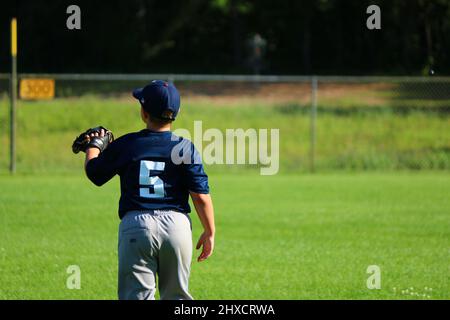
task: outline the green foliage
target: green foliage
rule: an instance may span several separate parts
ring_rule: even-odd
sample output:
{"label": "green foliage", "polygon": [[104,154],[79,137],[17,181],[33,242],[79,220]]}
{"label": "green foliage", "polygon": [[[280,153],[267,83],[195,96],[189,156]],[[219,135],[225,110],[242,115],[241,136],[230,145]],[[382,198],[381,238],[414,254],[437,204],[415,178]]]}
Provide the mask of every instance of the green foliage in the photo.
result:
{"label": "green foliage", "polygon": [[[107,6],[100,2],[85,0],[77,0],[82,12],[82,29],[73,33],[65,28],[67,2],[36,0],[23,2],[5,1],[0,12],[0,39],[9,39],[8,27],[12,15],[19,16],[19,71],[55,73],[79,72],[90,73],[100,72],[165,73],[252,73],[249,51],[245,53],[248,39],[258,32],[267,42],[267,49],[263,57],[263,73],[278,74],[421,74],[423,69],[433,67],[437,75],[446,75],[450,69],[450,61],[448,53],[450,49],[450,6],[448,0],[379,0],[375,3],[381,7],[381,30],[371,31],[366,28],[367,8],[373,1],[306,0],[302,1],[244,0],[193,0],[189,1],[169,0],[163,1],[147,0],[110,1]],[[0,61],[9,61],[9,54],[5,41],[0,51]],[[1,63],[0,72],[9,72],[9,63]]]}

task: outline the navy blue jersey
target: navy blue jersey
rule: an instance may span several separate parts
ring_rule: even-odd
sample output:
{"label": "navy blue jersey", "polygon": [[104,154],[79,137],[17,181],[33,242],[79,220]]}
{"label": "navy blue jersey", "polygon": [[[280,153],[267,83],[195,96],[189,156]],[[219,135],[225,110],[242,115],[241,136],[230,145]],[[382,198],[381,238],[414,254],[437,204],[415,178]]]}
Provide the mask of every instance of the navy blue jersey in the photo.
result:
{"label": "navy blue jersey", "polygon": [[171,131],[155,132],[146,129],[125,135],[112,142],[97,158],[90,160],[86,167],[87,176],[93,183],[99,186],[104,184],[117,174],[120,176],[121,194],[119,205],[119,215],[121,219],[127,212],[133,210],[173,210],[185,213],[190,213],[189,198],[189,191],[205,194],[209,192],[208,179],[201,162],[200,156],[191,141],[175,136]]}

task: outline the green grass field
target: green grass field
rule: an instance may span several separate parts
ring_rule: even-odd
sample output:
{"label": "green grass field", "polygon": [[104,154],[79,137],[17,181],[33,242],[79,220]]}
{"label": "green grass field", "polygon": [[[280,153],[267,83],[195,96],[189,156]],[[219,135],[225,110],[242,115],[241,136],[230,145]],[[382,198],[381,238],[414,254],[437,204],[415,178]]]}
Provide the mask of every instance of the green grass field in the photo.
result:
{"label": "green grass field", "polygon": [[[450,100],[411,95],[388,87],[381,90],[367,86],[347,88],[328,86],[320,96],[317,122],[316,175],[308,174],[310,113],[308,98],[302,99],[302,95],[283,100],[283,95],[261,99],[250,97],[197,97],[184,99],[180,116],[174,127],[192,129],[194,120],[203,120],[203,128],[280,128],[280,174],[273,176],[261,176],[252,167],[219,165],[207,167],[216,210],[217,230],[216,251],[209,261],[192,265],[191,290],[196,299],[450,299],[449,263],[450,259],[450,145],[448,107]],[[20,101],[18,107],[17,176],[8,176],[8,100],[0,99],[0,213],[0,299],[116,299],[118,203],[119,187],[117,178],[102,188],[94,187],[82,174],[82,155],[72,155],[70,147],[74,137],[82,130],[100,124],[112,129],[117,136],[142,128],[138,106],[131,98],[120,96],[85,96],[37,102]],[[66,289],[67,268],[70,264],[81,267],[81,290]],[[381,290],[370,290],[366,287],[367,269],[371,264],[381,267]],[[198,220],[194,217],[194,242],[201,232]],[[309,98],[309,88],[304,87],[304,93]]]}
{"label": "green grass field", "polygon": [[[283,175],[274,176],[244,175],[211,175],[212,193],[215,201],[218,233],[215,254],[205,263],[192,262],[191,293],[199,299],[450,299],[449,269],[450,239],[449,199],[450,181],[448,173],[357,173],[351,174]],[[79,172],[79,176],[38,175],[9,177],[3,174],[0,179],[1,240],[0,245],[0,299],[116,299],[116,272],[117,224],[116,205],[119,193],[117,178],[101,189],[91,185]],[[81,269],[81,290],[66,289],[66,267],[77,264]],[[367,275],[366,270],[369,265],[378,265],[381,269],[381,290],[369,290],[366,286]],[[405,295],[400,292],[413,287],[413,291],[430,297]],[[194,217],[194,239],[200,234],[198,219]],[[433,291],[424,291],[425,286]]]}

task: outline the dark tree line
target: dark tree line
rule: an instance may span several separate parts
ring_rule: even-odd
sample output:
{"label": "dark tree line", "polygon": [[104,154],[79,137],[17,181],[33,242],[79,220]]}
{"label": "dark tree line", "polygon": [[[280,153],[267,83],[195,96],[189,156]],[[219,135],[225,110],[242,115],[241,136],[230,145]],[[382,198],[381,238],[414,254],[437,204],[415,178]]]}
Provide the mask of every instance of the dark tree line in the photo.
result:
{"label": "dark tree line", "polygon": [[[258,63],[258,72],[276,74],[424,74],[432,67],[438,75],[450,74],[450,0],[253,0],[120,0],[18,1],[3,2],[0,11],[0,72],[9,72],[9,21],[12,16],[18,16],[19,40],[19,72],[92,72],[185,73],[251,73],[255,71],[254,64]],[[368,30],[366,26],[366,9],[372,3],[381,7],[382,30]],[[82,29],[69,31],[66,27],[66,7],[71,4],[80,5]],[[264,42],[258,50],[259,58],[255,58],[255,47],[251,42],[258,35]]]}

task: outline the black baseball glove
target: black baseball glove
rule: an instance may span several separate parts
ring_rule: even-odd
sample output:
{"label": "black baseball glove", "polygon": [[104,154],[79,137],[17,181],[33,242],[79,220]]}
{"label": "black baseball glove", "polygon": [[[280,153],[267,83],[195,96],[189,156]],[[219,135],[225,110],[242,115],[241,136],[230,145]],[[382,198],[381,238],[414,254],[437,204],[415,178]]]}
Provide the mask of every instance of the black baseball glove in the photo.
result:
{"label": "black baseball glove", "polygon": [[[91,128],[80,134],[74,141],[72,145],[72,151],[76,154],[81,151],[85,152],[89,148],[94,147],[98,148],[102,153],[106,148],[114,139],[113,133],[109,130],[101,126],[97,126],[99,127]],[[104,131],[104,135],[102,138],[100,135],[102,128]],[[87,138],[96,133],[98,133],[98,136]]]}

